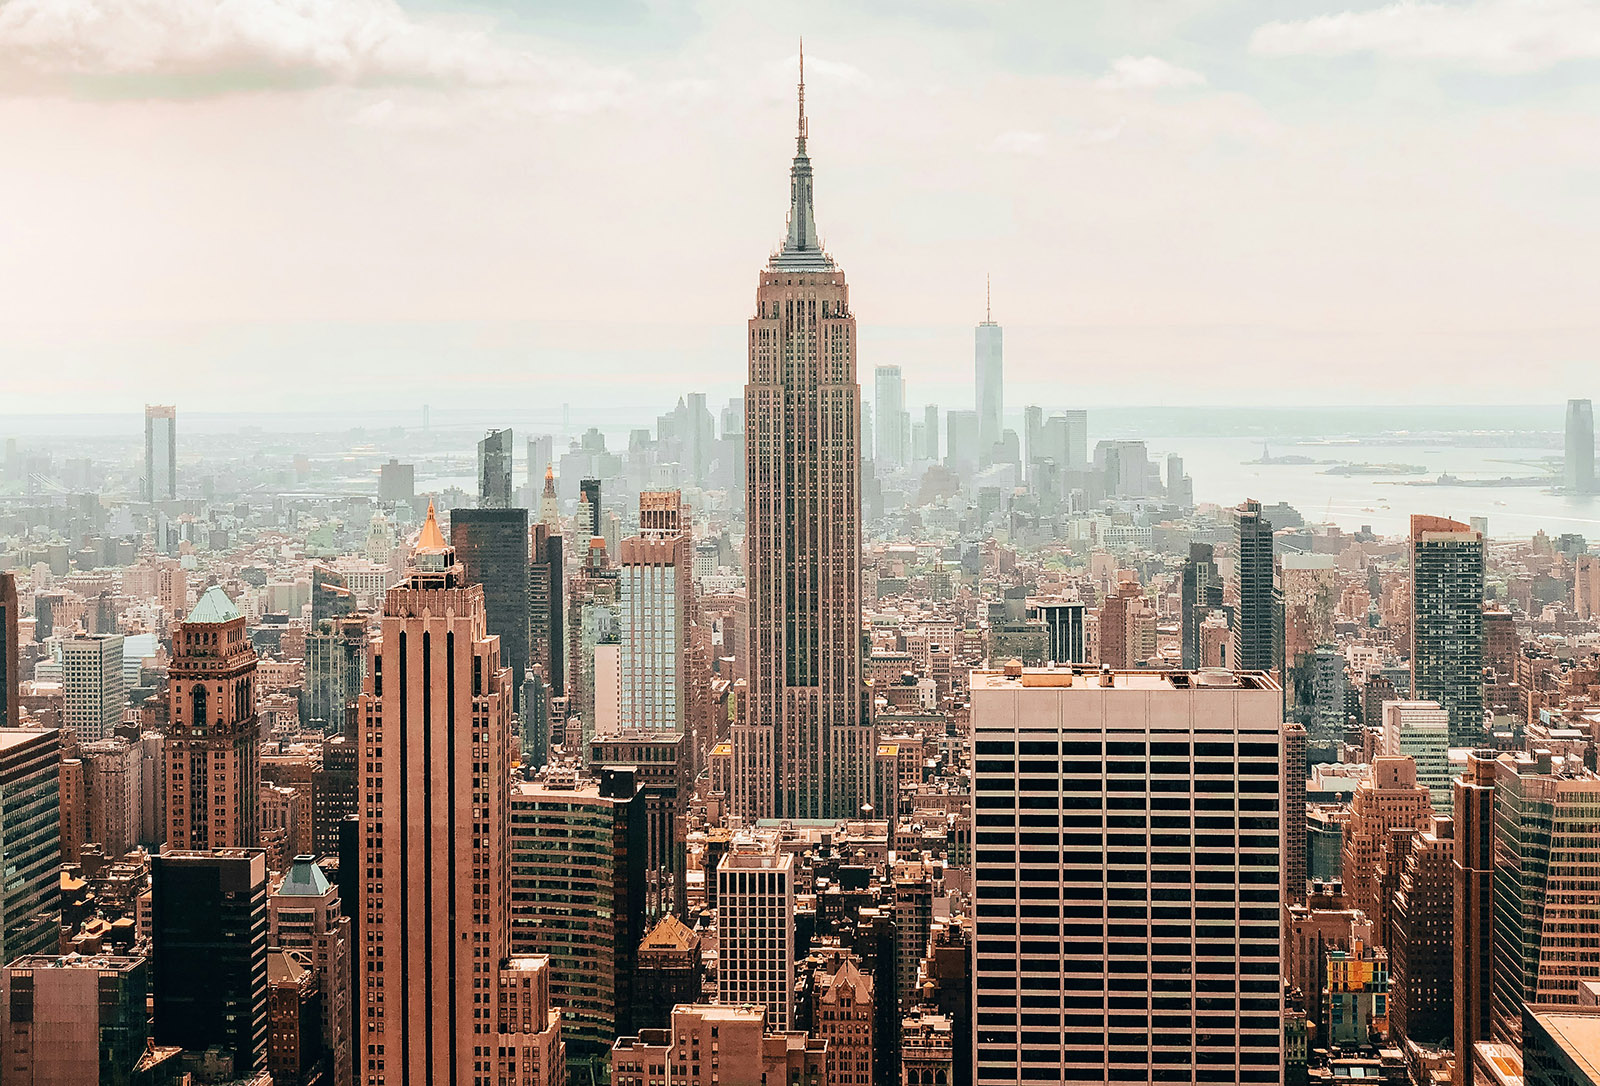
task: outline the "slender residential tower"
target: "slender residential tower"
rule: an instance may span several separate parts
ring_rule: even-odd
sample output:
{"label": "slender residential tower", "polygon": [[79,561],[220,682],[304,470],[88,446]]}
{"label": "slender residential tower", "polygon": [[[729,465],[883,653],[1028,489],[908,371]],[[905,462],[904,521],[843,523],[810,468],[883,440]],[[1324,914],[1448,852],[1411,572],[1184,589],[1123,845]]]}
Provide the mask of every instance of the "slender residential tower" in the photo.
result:
{"label": "slender residential tower", "polygon": [[857,377],[856,328],[844,275],[819,243],[813,214],[812,171],[807,152],[802,58],[797,147],[791,171],[791,200],[787,236],[760,276],[756,314],[748,322],[749,369],[745,395],[747,467],[747,566],[750,670],[748,718],[734,730],[734,808],[743,815],[762,817],[853,817],[869,794],[869,773],[876,746],[863,702],[860,601],[861,395]]}
{"label": "slender residential tower", "polygon": [[979,432],[979,462],[986,464],[991,460],[993,447],[1001,441],[1004,432],[1003,411],[1003,338],[1001,326],[992,320],[988,286],[986,280],[986,319],[975,328],[975,408],[978,416]]}

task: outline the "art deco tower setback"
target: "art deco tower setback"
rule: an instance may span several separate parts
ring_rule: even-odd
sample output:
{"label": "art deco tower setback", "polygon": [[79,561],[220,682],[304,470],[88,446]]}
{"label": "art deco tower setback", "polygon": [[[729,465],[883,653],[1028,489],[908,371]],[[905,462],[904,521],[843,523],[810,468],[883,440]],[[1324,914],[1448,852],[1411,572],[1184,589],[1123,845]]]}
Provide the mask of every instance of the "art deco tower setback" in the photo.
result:
{"label": "art deco tower setback", "polygon": [[735,809],[750,817],[833,817],[854,815],[867,797],[874,742],[862,698],[860,578],[861,530],[861,396],[857,373],[857,331],[844,274],[820,245],[814,220],[802,63],[797,147],[791,171],[791,203],[786,239],[761,273],[756,315],[748,321],[749,370],[745,394],[747,553],[750,670],[748,722],[734,729]]}

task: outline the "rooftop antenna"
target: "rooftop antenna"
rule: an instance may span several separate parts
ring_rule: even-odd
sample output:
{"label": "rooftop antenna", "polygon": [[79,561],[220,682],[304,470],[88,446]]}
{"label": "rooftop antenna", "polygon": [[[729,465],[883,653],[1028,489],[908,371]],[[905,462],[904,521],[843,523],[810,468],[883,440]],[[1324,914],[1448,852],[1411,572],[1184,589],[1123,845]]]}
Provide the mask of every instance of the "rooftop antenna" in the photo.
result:
{"label": "rooftop antenna", "polygon": [[801,36],[799,44],[799,72],[798,95],[798,146],[803,154],[807,135],[807,126],[805,113],[804,90],[804,73],[803,36]]}
{"label": "rooftop antenna", "polygon": [[986,273],[986,314],[985,323],[992,323],[991,285],[989,273]]}

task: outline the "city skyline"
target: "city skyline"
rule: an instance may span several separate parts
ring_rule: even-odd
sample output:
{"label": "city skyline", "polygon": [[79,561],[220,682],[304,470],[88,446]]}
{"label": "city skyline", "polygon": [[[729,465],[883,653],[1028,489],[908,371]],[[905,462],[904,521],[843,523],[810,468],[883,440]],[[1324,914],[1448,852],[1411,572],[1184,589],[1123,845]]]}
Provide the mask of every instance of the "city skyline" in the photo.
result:
{"label": "city skyline", "polygon": [[[738,346],[743,300],[737,256],[767,238],[773,145],[748,138],[782,117],[796,34],[813,23],[813,99],[828,115],[830,244],[849,249],[873,319],[862,327],[863,365],[902,364],[914,395],[954,403],[988,272],[994,275],[995,319],[1007,326],[1011,402],[1040,402],[1067,366],[1087,405],[1128,402],[1119,371],[1134,365],[1158,378],[1140,389],[1160,402],[1196,402],[1170,378],[1202,374],[1210,402],[1316,402],[1331,385],[1350,403],[1374,380],[1400,399],[1500,400],[1503,368],[1514,360],[1522,376],[1509,398],[1559,399],[1583,375],[1593,337],[1590,209],[1592,10],[1578,2],[1542,5],[1525,27],[1507,27],[1506,3],[1368,6],[1340,24],[1336,4],[1187,3],[1137,11],[1016,5],[982,14],[955,3],[920,16],[788,8],[758,16],[712,3],[595,9],[344,0],[304,10],[270,0],[231,6],[204,41],[159,9],[95,0],[98,25],[53,18],[47,0],[26,0],[1,18],[0,136],[25,164],[0,192],[33,213],[0,250],[0,273],[19,286],[0,306],[14,367],[0,374],[0,398],[104,411],[139,398],[178,399],[183,374],[202,364],[219,377],[190,409],[300,405],[284,385],[324,378],[331,365],[384,405],[417,403],[437,357],[451,356],[458,379],[436,399],[572,397],[581,379],[628,380],[625,394],[660,399],[669,375],[715,390]],[[674,251],[690,265],[673,283],[651,283],[635,252]],[[85,375],[87,392],[67,400],[29,374],[65,363]],[[54,137],[69,124],[98,149],[93,169]],[[618,150],[658,166],[645,172],[602,169]],[[594,301],[620,293],[640,300],[624,314]],[[225,196],[212,184],[222,170],[243,182]],[[1263,365],[1281,371],[1270,390],[1251,379]],[[266,29],[233,11],[283,15]]]}

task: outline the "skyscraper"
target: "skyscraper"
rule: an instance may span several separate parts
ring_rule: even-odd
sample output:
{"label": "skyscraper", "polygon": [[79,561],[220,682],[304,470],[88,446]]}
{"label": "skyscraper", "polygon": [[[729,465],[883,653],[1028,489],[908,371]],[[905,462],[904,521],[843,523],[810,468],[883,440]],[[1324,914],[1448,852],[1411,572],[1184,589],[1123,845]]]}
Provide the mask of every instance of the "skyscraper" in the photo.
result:
{"label": "skyscraper", "polygon": [[513,500],[513,432],[509,429],[490,429],[478,444],[478,486],[479,507],[487,509],[505,509],[511,507]]}
{"label": "skyscraper", "polygon": [[853,816],[868,798],[875,743],[864,700],[861,666],[861,396],[856,367],[857,332],[844,274],[819,244],[814,217],[801,67],[797,144],[791,172],[791,202],[786,238],[760,275],[756,315],[748,320],[749,366],[745,398],[748,619],[750,665],[747,719],[733,730],[735,809],[745,815],[800,817]]}
{"label": "skyscraper", "polygon": [[592,538],[601,535],[601,480],[597,478],[585,478],[580,480],[580,488],[578,504],[574,521],[574,533],[579,554],[585,553]]}
{"label": "skyscraper", "polygon": [[1053,599],[1037,601],[1033,608],[1037,618],[1045,626],[1047,645],[1046,660],[1057,664],[1087,663],[1086,626],[1086,605],[1078,600]]}
{"label": "skyscraper", "polygon": [[258,844],[259,822],[257,811],[260,780],[259,729],[256,711],[256,659],[243,616],[219,585],[205,591],[187,618],[174,632],[168,689],[169,724],[165,750],[167,845],[179,850],[252,848]]}
{"label": "skyscraper", "polygon": [[678,491],[643,492],[640,496],[640,534],[622,541],[619,550],[619,596],[621,647],[620,720],[622,727],[681,733],[686,730],[688,674],[687,659],[690,606],[693,587],[689,536],[684,529],[680,496]]}
{"label": "skyscraper", "polygon": [[909,419],[904,408],[904,381],[900,367],[896,365],[878,366],[875,371],[875,458],[882,467],[890,469],[902,466],[910,459],[904,441]]}
{"label": "skyscraper", "polygon": [[970,474],[982,464],[982,454],[986,452],[981,443],[981,428],[978,412],[965,410],[946,411],[946,425],[947,429],[944,462],[951,471],[961,475]]}
{"label": "skyscraper", "polygon": [[51,951],[58,947],[61,842],[60,778],[61,770],[61,731],[55,730],[0,728],[0,833],[0,859],[7,874],[0,888],[0,955],[8,962],[21,955]]}
{"label": "skyscraper", "polygon": [[1565,433],[1564,486],[1569,493],[1589,494],[1594,492],[1594,462],[1595,440],[1592,401],[1586,399],[1570,399],[1567,405]]}
{"label": "skyscraper", "polygon": [[774,852],[737,850],[722,858],[716,869],[720,954],[718,966],[718,1001],[727,1004],[752,1004],[764,1007],[775,1030],[788,1030],[791,1021],[795,974],[795,926],[793,921],[796,899],[793,856]]}
{"label": "skyscraper", "polygon": [[62,641],[63,703],[63,721],[81,743],[109,736],[120,721],[127,702],[123,664],[123,636],[115,634],[89,635],[80,634]]}
{"label": "skyscraper", "polygon": [[0,727],[16,727],[20,722],[19,691],[20,687],[19,634],[18,621],[20,613],[14,573],[0,572]]}
{"label": "skyscraper", "polygon": [[0,1061],[0,1080],[39,1086],[81,1086],[97,1083],[119,1086],[134,1081],[133,1068],[145,1052],[149,1035],[147,1010],[148,968],[145,957],[130,955],[63,956],[55,952],[20,957],[0,971],[0,1006],[7,1008],[6,1023],[0,1030],[4,1048]]}
{"label": "skyscraper", "polygon": [[346,708],[358,699],[363,686],[367,649],[367,615],[354,614],[320,622],[307,632],[305,640],[305,665],[306,725],[329,735],[344,732],[346,725]]}
{"label": "skyscraper", "polygon": [[219,1046],[230,1060],[234,1077],[242,1079],[261,1072],[266,1066],[268,1032],[267,919],[267,875],[265,853],[254,848],[202,851],[169,850],[151,858],[153,1031],[155,1043],[197,1051]]}
{"label": "skyscraper", "polygon": [[492,1082],[509,1075],[522,1051],[548,1024],[509,1014],[510,996],[544,964],[533,959],[508,959],[510,669],[501,665],[499,640],[488,633],[482,586],[467,583],[429,508],[407,580],[388,591],[360,705],[363,760],[377,769],[361,777],[359,936],[362,944],[363,1020],[357,1043],[365,1053],[363,1081],[369,1086],[411,1086],[439,1082]]}
{"label": "skyscraper", "polygon": [[529,660],[530,591],[528,510],[520,508],[451,509],[451,543],[467,580],[482,585],[489,634],[500,637],[500,662],[513,670],[513,690],[519,689]]}
{"label": "skyscraper", "polygon": [[1201,666],[1200,641],[1200,628],[1208,616],[1223,607],[1223,583],[1214,558],[1214,546],[1204,543],[1191,543],[1188,558],[1182,567],[1180,596],[1181,602],[1181,661],[1184,668],[1193,670]]}
{"label": "skyscraper", "polygon": [[978,908],[974,950],[974,1082],[1218,1081],[1280,1083],[1283,1033],[1280,970],[1280,691],[1268,677],[1200,672],[1108,672],[1095,677],[1009,666],[1004,672],[973,672],[970,689],[977,810],[973,882]]}
{"label": "skyscraper", "polygon": [[1441,517],[1414,515],[1411,520],[1412,628],[1412,697],[1436,702],[1449,713],[1450,746],[1475,746],[1483,736],[1484,594],[1485,576],[1483,536],[1468,525]]}
{"label": "skyscraper", "polygon": [[554,462],[554,437],[549,434],[541,434],[526,440],[527,461],[526,472],[527,484],[531,491],[538,486],[545,477],[548,470]]}
{"label": "skyscraper", "polygon": [[975,328],[975,407],[978,417],[978,435],[980,463],[989,463],[995,445],[1001,441],[1004,428],[1003,417],[1003,388],[1002,327],[992,320],[986,281],[986,312],[984,320]]}
{"label": "skyscraper", "polygon": [[[1493,994],[1494,961],[1492,947],[1494,924],[1496,753],[1490,750],[1475,750],[1468,753],[1466,771],[1452,782],[1454,843],[1451,867],[1453,883],[1453,1037],[1456,1052],[1471,1052],[1474,1042],[1490,1038],[1490,1011]],[[1458,1086],[1470,1086],[1474,1081],[1472,1060],[1457,1060],[1453,1082]]]}
{"label": "skyscraper", "polygon": [[1235,510],[1238,545],[1234,576],[1239,609],[1235,616],[1231,666],[1239,670],[1272,671],[1278,667],[1276,647],[1280,639],[1276,632],[1276,608],[1274,598],[1273,526],[1263,518],[1261,503],[1248,499]]}
{"label": "skyscraper", "polygon": [[566,680],[564,618],[564,539],[557,526],[551,527],[542,520],[531,529],[531,551],[529,565],[530,665],[540,673],[552,696],[566,696]]}
{"label": "skyscraper", "polygon": [[172,501],[176,496],[176,415],[174,406],[147,405],[145,409],[145,460],[143,481],[144,499],[149,502]]}
{"label": "skyscraper", "polygon": [[929,404],[924,406],[924,438],[926,445],[921,454],[922,458],[931,461],[938,461],[940,457],[939,418],[939,410],[937,404]]}

